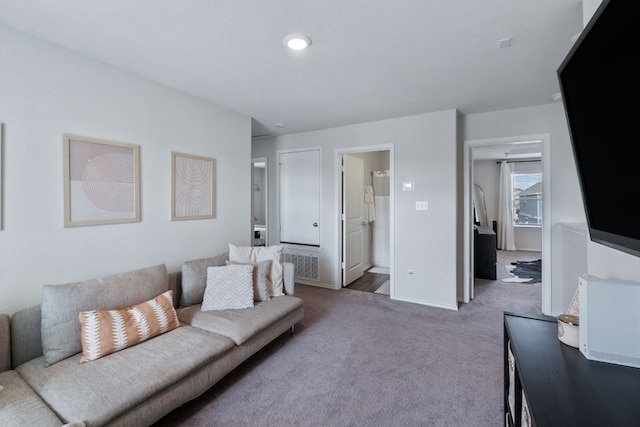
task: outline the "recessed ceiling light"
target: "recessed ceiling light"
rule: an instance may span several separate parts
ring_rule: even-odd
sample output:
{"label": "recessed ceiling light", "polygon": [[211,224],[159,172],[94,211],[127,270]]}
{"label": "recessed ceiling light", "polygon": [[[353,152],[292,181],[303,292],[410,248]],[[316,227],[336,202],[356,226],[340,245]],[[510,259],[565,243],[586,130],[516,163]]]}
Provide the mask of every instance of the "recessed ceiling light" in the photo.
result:
{"label": "recessed ceiling light", "polygon": [[277,122],[273,124],[274,127],[279,128],[285,128],[287,127],[286,123],[281,122]]}
{"label": "recessed ceiling light", "polygon": [[299,34],[288,34],[283,40],[283,44],[293,50],[302,50],[306,48],[311,45],[311,39],[305,35]]}

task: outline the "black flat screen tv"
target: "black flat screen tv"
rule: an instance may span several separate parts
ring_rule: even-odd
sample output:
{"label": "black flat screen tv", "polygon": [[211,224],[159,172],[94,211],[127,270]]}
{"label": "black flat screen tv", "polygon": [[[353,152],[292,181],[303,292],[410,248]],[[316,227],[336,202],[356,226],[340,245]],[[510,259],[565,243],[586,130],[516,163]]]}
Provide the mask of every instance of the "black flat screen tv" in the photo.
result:
{"label": "black flat screen tv", "polygon": [[640,256],[640,31],[640,16],[636,12],[638,5],[634,0],[604,0],[557,71],[575,159],[585,210],[590,240],[636,256]]}

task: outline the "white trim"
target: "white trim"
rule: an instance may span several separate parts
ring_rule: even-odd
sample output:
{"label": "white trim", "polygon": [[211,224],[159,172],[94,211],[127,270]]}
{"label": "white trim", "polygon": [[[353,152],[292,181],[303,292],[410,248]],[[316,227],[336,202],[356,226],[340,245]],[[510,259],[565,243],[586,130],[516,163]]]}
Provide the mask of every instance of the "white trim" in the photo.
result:
{"label": "white trim", "polygon": [[458,311],[459,308],[457,303],[453,305],[449,305],[440,303],[432,302],[427,300],[423,300],[403,297],[398,298],[392,298],[399,301],[401,301],[428,306]]}
{"label": "white trim", "polygon": [[335,169],[334,173],[335,179],[335,204],[336,210],[334,219],[337,223],[336,255],[334,265],[334,269],[337,273],[334,277],[336,285],[336,289],[342,289],[341,255],[342,239],[341,215],[340,210],[342,193],[341,189],[342,169],[341,159],[342,155],[347,154],[381,151],[389,151],[390,187],[390,216],[389,220],[390,228],[390,257],[389,261],[390,267],[390,299],[395,299],[395,256],[394,252],[395,230],[395,198],[394,147],[394,143],[380,145],[340,148],[335,149],[334,159]]}
{"label": "white trim", "polygon": [[471,140],[464,140],[463,157],[463,237],[464,241],[463,250],[463,285],[462,302],[468,303],[473,297],[473,245],[471,197],[471,180],[473,176],[473,147],[500,144],[515,144],[536,141],[542,141],[542,168],[543,202],[542,247],[542,257],[544,261],[542,265],[542,313],[551,313],[551,301],[552,297],[551,288],[552,255],[551,250],[551,196],[550,173],[551,169],[550,160],[550,133],[531,135]]}
{"label": "white trim", "polygon": [[317,287],[329,289],[334,290],[338,290],[332,285],[320,282],[316,282],[303,279],[299,278],[295,278],[295,283],[303,284]]}

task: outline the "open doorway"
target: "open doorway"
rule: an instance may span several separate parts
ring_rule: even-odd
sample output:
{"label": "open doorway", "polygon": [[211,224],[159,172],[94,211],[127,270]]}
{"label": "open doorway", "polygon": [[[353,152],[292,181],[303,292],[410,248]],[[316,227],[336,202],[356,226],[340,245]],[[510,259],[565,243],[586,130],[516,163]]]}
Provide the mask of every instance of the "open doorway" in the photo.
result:
{"label": "open doorway", "polygon": [[251,160],[251,178],[252,186],[251,209],[252,213],[251,230],[251,238],[252,246],[265,246],[268,241],[268,213],[267,170],[267,158],[257,158]]}
{"label": "open doorway", "polygon": [[341,272],[342,286],[351,289],[387,295],[392,295],[391,256],[391,232],[392,226],[391,215],[392,197],[391,184],[392,178],[391,151],[385,147],[372,147],[366,151],[352,151],[339,153],[338,159],[340,166],[340,212]]}
{"label": "open doorway", "polygon": [[[461,300],[468,303],[474,296],[476,279],[510,282],[512,276],[504,271],[511,269],[515,260],[534,264],[537,259],[541,259],[541,304],[543,313],[550,309],[550,273],[551,269],[549,220],[550,216],[549,154],[549,134],[506,138],[465,141],[464,164],[464,219],[464,280]],[[492,271],[485,271],[482,263],[495,263]],[[483,211],[485,218],[478,218],[478,213]],[[503,205],[499,207],[498,198],[503,200]],[[504,212],[510,212],[510,217],[505,217]],[[515,280],[524,279],[515,275]],[[483,205],[477,210],[476,205]]]}

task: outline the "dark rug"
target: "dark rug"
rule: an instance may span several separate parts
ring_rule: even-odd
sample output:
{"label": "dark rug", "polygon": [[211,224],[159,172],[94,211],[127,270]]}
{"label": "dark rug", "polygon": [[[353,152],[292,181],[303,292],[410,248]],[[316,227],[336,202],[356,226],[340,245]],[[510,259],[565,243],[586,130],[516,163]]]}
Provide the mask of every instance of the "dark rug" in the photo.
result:
{"label": "dark rug", "polygon": [[502,281],[508,282],[531,283],[537,283],[541,282],[541,259],[531,261],[517,261],[505,266],[508,273],[514,278],[505,279]]}

